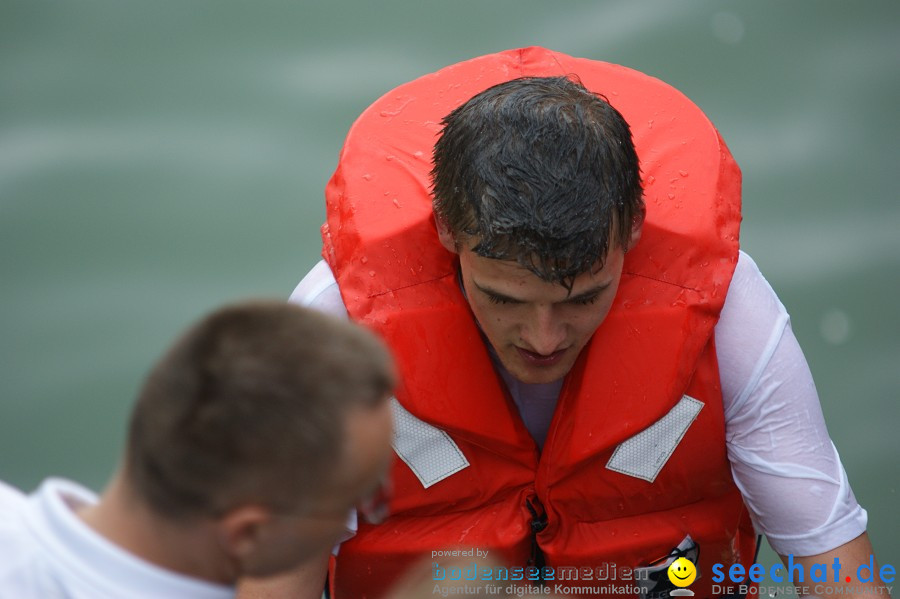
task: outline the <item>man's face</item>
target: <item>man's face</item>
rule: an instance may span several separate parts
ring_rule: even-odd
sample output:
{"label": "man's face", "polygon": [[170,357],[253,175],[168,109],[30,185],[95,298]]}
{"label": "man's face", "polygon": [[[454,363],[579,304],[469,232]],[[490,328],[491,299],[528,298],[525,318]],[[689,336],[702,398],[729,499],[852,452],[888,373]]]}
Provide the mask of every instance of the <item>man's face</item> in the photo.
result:
{"label": "man's face", "polygon": [[326,555],[345,533],[348,519],[352,509],[378,492],[388,473],[392,455],[391,445],[392,423],[389,403],[386,399],[374,407],[353,407],[345,417],[345,442],[342,459],[338,468],[330,474],[331,481],[309,481],[309,490],[316,497],[296,514],[275,515],[266,526],[259,544],[259,550],[249,571],[253,576],[268,576],[291,568],[310,559]]}
{"label": "man's face", "polygon": [[571,294],[562,285],[544,281],[515,262],[484,258],[465,248],[459,252],[462,279],[470,307],[482,330],[504,366],[515,378],[525,383],[548,383],[564,377],[573,366],[579,354],[609,312],[617,290],[623,268],[624,250],[616,245],[610,248],[603,267],[583,273],[575,279]]}

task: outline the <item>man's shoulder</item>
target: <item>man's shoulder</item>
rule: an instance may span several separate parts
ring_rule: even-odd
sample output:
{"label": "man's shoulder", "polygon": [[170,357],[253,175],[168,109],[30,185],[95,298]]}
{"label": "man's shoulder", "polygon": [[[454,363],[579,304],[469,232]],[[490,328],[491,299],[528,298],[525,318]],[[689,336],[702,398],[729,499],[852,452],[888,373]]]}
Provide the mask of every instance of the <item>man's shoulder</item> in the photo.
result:
{"label": "man's shoulder", "polygon": [[24,504],[27,500],[25,494],[17,488],[1,480],[0,481],[0,515],[6,507],[18,504]]}
{"label": "man's shoulder", "polygon": [[45,596],[48,589],[42,586],[40,555],[33,535],[26,524],[26,514],[29,504],[29,498],[20,490],[0,480],[0,591],[0,595],[27,599]]}
{"label": "man's shoulder", "polygon": [[[738,321],[742,320],[749,314],[757,314],[767,319],[786,315],[786,311],[772,287],[763,275],[755,261],[745,251],[740,251],[737,264],[727,293],[725,302],[720,317],[720,324],[734,320]],[[738,326],[737,330],[746,329],[746,326]]]}
{"label": "man's shoulder", "polygon": [[736,269],[727,293],[726,300],[715,328],[715,344],[726,416],[753,392],[766,368],[772,367],[771,360],[781,338],[789,323],[788,313],[752,258],[741,250]]}
{"label": "man's shoulder", "polygon": [[749,254],[743,250],[739,250],[737,263],[735,269],[732,282],[743,282],[759,280],[760,279],[765,280],[757,264]]}
{"label": "man's shoulder", "polygon": [[343,318],[349,318],[346,308],[343,302],[337,282],[329,266],[324,260],[320,260],[302,279],[291,294],[289,300],[292,303],[312,308],[328,314]]}
{"label": "man's shoulder", "polygon": [[[28,497],[21,491],[17,488],[3,481],[0,481],[0,537],[9,532],[13,527],[17,527],[22,518],[22,515],[28,504]],[[4,550],[3,543],[0,543],[0,555]]]}

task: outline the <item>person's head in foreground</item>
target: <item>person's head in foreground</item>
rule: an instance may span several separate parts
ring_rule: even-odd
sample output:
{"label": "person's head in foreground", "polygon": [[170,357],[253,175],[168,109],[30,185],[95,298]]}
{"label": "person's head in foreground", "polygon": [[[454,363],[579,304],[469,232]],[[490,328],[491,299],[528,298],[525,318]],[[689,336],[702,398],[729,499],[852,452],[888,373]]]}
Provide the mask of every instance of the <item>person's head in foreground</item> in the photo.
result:
{"label": "person's head in foreground", "polygon": [[341,535],[349,510],[377,489],[389,464],[391,424],[387,396],[394,383],[391,361],[381,343],[362,328],[297,306],[276,302],[255,302],[226,307],[203,319],[178,340],[148,375],[132,414],[124,462],[98,504],[81,514],[91,527],[137,555],[166,568],[208,580],[232,584],[240,576],[266,576],[287,570],[328,550]]}
{"label": "person's head in foreground", "polygon": [[609,311],[619,283],[625,252],[638,241],[644,213],[639,167],[628,124],[614,108],[574,80],[564,77],[515,79],[484,90],[448,115],[434,151],[433,186],[435,216],[442,245],[459,255],[462,282],[473,313],[504,366],[518,379],[527,383],[543,383],[563,378]]}

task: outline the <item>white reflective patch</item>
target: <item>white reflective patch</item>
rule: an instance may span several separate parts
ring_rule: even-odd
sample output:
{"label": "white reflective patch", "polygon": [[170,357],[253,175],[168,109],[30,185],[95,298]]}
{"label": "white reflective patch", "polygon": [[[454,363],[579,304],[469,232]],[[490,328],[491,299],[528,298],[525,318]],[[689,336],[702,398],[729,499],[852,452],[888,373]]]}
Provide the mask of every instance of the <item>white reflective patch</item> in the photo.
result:
{"label": "white reflective patch", "polygon": [[606,466],[611,470],[648,481],[653,482],[680,442],[686,432],[704,406],[704,403],[685,394],[672,410],[651,426],[625,441],[617,447]]}
{"label": "white reflective patch", "polygon": [[446,432],[420,420],[405,409],[395,398],[391,398],[394,428],[393,447],[398,456],[407,464],[425,488],[429,487],[469,466],[469,462],[455,443]]}

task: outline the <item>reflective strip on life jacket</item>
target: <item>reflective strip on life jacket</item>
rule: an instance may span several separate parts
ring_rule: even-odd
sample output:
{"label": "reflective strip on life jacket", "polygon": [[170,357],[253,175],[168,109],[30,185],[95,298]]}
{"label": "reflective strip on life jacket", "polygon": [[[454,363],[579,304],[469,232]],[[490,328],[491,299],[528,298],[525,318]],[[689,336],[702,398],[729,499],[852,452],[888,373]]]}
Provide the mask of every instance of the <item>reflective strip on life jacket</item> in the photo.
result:
{"label": "reflective strip on life jacket", "polygon": [[405,409],[395,398],[391,398],[391,405],[394,426],[393,447],[396,453],[409,467],[421,483],[425,489],[469,466],[469,462],[447,433],[417,418]]}
{"label": "reflective strip on life jacket", "polygon": [[652,483],[670,457],[704,405],[702,402],[685,394],[671,411],[654,424],[619,445],[605,467],[611,470],[645,480]]}

